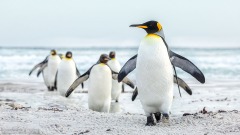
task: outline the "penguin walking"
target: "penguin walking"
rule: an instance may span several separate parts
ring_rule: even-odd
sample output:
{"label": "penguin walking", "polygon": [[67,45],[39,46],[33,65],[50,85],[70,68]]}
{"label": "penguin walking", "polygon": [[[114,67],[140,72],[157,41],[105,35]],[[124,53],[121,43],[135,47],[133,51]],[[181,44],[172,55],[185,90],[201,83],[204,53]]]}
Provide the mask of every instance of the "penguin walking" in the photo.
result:
{"label": "penguin walking", "polygon": [[52,91],[57,88],[53,87],[55,86],[54,81],[55,83],[56,72],[57,74],[58,65],[60,64],[61,60],[60,56],[58,55],[57,54],[56,50],[51,50],[51,53],[48,59],[47,68],[48,66],[48,72],[47,70],[48,74],[48,79],[50,90]]}
{"label": "penguin walking", "polygon": [[[117,80],[112,79],[112,85],[111,96],[113,101],[114,99],[117,103],[119,101],[119,97],[122,91],[122,86],[123,86],[122,82],[118,82]],[[119,72],[121,68],[120,64],[116,58],[116,53],[113,51],[112,50],[109,54],[109,56],[111,60],[108,61],[107,64],[113,71],[118,72]]]}
{"label": "penguin walking", "polygon": [[[85,81],[89,78],[88,101],[88,105],[90,110],[101,112],[109,112],[110,108],[111,98],[112,78],[117,79],[117,73],[111,70],[109,66],[107,64],[108,60],[110,60],[109,56],[106,54],[102,54],[99,59],[99,61],[95,64],[85,73],[76,79],[69,89],[67,91],[65,95],[67,97],[69,96],[78,85]],[[125,77],[122,81],[128,85],[132,88],[134,88],[135,87],[133,83],[127,78]]]}
{"label": "penguin walking", "polygon": [[140,100],[144,110],[147,117],[147,121],[146,125],[149,126],[155,125],[155,123],[152,115],[154,114],[157,121],[160,121],[162,113],[163,122],[168,122],[169,118],[169,112],[172,104],[173,96],[173,85],[174,81],[173,74],[173,69],[174,69],[176,77],[177,84],[179,84],[176,73],[175,66],[179,67],[190,74],[203,84],[205,82],[205,78],[201,71],[189,60],[175,53],[169,49],[167,44],[165,38],[162,27],[160,23],[156,21],[149,21],[142,24],[138,24],[130,25],[130,27],[136,27],[144,29],[148,33],[142,40],[139,47],[138,54],[129,59],[120,71],[118,77],[118,81],[120,81],[132,71],[136,68],[136,81],[138,88],[138,92]]}
{"label": "penguin walking", "polygon": [[[68,51],[61,61],[58,67],[55,83],[55,87],[59,93],[60,95],[65,96],[65,94],[67,90],[71,85],[80,75],[80,73],[76,66],[76,64],[73,58],[72,52]],[[83,83],[82,86],[83,88]]]}

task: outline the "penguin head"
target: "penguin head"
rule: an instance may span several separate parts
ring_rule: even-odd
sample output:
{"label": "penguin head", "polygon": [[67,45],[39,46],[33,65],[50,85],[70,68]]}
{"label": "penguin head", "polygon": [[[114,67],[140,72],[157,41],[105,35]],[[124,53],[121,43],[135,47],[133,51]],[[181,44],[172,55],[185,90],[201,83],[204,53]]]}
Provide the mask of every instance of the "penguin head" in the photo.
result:
{"label": "penguin head", "polygon": [[144,29],[148,34],[152,34],[162,30],[162,27],[160,23],[156,21],[150,21],[146,22],[142,24],[134,24],[129,26],[132,27],[136,27]]}
{"label": "penguin head", "polygon": [[106,64],[108,61],[109,60],[110,60],[109,56],[106,54],[102,54],[99,59],[99,62],[102,63]]}
{"label": "penguin head", "polygon": [[54,50],[51,50],[51,55],[53,56],[57,55],[57,54],[56,50],[52,49]]}
{"label": "penguin head", "polygon": [[116,55],[115,51],[111,51],[109,54],[109,57],[112,59],[114,59]]}
{"label": "penguin head", "polygon": [[68,51],[65,56],[67,59],[71,59],[72,57],[72,52],[70,51]]}

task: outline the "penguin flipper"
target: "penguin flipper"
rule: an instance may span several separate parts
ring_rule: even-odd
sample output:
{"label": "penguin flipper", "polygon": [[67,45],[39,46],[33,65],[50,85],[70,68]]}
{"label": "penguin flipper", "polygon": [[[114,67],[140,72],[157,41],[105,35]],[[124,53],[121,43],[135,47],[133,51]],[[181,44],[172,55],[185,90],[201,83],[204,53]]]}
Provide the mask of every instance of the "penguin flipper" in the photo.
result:
{"label": "penguin flipper", "polygon": [[43,61],[34,66],[30,72],[29,73],[29,77],[31,75],[33,71],[37,69],[38,67],[42,67],[42,65],[48,62],[48,55]]}
{"label": "penguin flipper", "polygon": [[171,61],[173,65],[180,68],[186,72],[190,74],[200,82],[203,83],[205,83],[205,78],[203,73],[198,69],[196,65],[195,65],[189,60],[182,56],[177,54],[170,50],[169,53]]}
{"label": "penguin flipper", "polygon": [[66,93],[65,96],[68,97],[76,88],[77,86],[78,88],[79,84],[83,83],[85,81],[89,78],[89,74],[83,74],[83,75],[77,78],[69,88]]}
{"label": "penguin flipper", "polygon": [[186,82],[185,82],[180,78],[178,76],[176,81],[176,76],[174,75],[173,79],[174,77],[174,83],[177,83],[177,79],[178,81],[179,86],[185,90],[189,95],[192,95],[192,91],[188,85],[187,86]]}
{"label": "penguin flipper", "polygon": [[87,80],[89,77],[92,67],[96,65],[95,63],[91,68],[90,66],[90,69],[82,75],[75,80],[71,86],[70,86],[65,95],[65,97],[67,97],[75,90],[77,86],[80,86],[78,85],[82,83],[83,85],[83,82]]}
{"label": "penguin flipper", "polygon": [[[134,83],[129,79],[130,78],[124,77],[121,82],[125,83],[126,84],[133,89],[135,88],[135,87]],[[119,75],[119,74],[115,72],[115,74],[113,71],[113,76],[111,77],[115,80],[117,80]]]}
{"label": "penguin flipper", "polygon": [[57,91],[57,81],[58,71],[57,71],[55,76],[54,87]]}
{"label": "penguin flipper", "polygon": [[73,60],[75,65],[76,71],[76,73],[77,77],[81,76],[81,75],[78,69],[75,61]]}
{"label": "penguin flipper", "polygon": [[33,67],[29,73],[29,77],[31,75],[33,71],[37,69],[37,68],[42,66],[42,62],[40,63],[39,63]]}
{"label": "penguin flipper", "polygon": [[121,69],[118,76],[118,82],[120,82],[132,71],[136,68],[137,54],[135,55],[127,61]]}
{"label": "penguin flipper", "polygon": [[133,92],[132,99],[133,102],[135,100],[138,94],[138,90],[136,86],[136,88]]}
{"label": "penguin flipper", "polygon": [[47,66],[47,63],[44,63],[40,68],[38,71],[37,76],[38,78],[39,76],[42,72]]}
{"label": "penguin flipper", "polygon": [[[80,72],[77,67],[76,64],[76,62],[74,61],[76,69],[76,73],[77,77],[80,77],[81,76]],[[84,83],[81,84],[82,88],[84,88]]]}

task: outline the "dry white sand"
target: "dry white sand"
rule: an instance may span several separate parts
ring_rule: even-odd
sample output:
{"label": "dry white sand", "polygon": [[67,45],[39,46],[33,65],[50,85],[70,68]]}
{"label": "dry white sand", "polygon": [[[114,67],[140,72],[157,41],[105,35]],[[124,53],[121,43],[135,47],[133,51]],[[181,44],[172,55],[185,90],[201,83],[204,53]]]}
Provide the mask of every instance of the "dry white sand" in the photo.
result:
{"label": "dry white sand", "polygon": [[[111,108],[111,113],[98,113],[87,109],[87,93],[75,93],[72,99],[68,99],[58,96],[58,92],[45,92],[45,86],[41,83],[16,83],[0,82],[0,134],[84,134],[137,134],[135,135],[148,134],[204,134],[233,134],[239,135],[240,133],[240,111],[240,103],[239,99],[240,91],[240,83],[236,81],[235,82],[215,80],[204,85],[196,84],[192,82],[189,83],[193,91],[193,95],[191,97],[182,91],[183,97],[180,98],[177,91],[175,91],[175,96],[170,117],[170,124],[159,123],[155,126],[151,127],[145,127],[146,119],[146,115],[145,117],[138,98],[133,102],[130,101],[131,93],[122,93],[119,103],[112,103]],[[205,114],[198,112],[206,107],[207,112],[204,112]],[[185,113],[193,114],[192,115],[182,116]]]}

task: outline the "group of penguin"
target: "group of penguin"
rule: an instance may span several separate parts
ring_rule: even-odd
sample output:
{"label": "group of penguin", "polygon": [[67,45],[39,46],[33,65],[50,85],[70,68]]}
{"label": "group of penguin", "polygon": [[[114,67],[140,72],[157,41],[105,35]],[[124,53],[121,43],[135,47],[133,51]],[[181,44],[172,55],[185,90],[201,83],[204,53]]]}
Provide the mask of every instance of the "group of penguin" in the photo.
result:
{"label": "group of penguin", "polygon": [[43,61],[39,63],[30,71],[29,75],[31,75],[34,70],[39,69],[37,76],[42,73],[44,80],[45,84],[49,91],[57,90],[61,96],[69,97],[79,84],[82,84],[82,89],[84,86],[83,82],[89,78],[89,87],[88,96],[89,94],[88,101],[89,109],[96,111],[103,112],[109,112],[111,100],[118,102],[120,95],[124,88],[122,82],[128,85],[134,89],[135,85],[126,77],[120,82],[117,81],[117,75],[121,68],[120,64],[116,58],[116,54],[113,50],[108,54],[102,54],[96,64],[93,65],[87,72],[82,75],[80,73],[73,58],[72,52],[68,51],[65,56],[61,54],[57,54],[56,50],[51,50],[50,55],[46,57]]}
{"label": "group of penguin", "polygon": [[[185,81],[177,76],[176,67],[180,68],[191,75],[201,83],[205,83],[205,78],[203,73],[188,59],[170,50],[165,38],[162,26],[158,21],[150,21],[143,23],[130,25],[130,27],[136,27],[144,29],[147,33],[140,43],[138,53],[127,61],[122,68],[119,63],[115,58],[115,52],[110,52],[110,55],[102,54],[97,63],[92,66],[88,71],[81,75],[80,74],[72,57],[72,52],[67,52],[65,56],[61,56],[57,55],[56,51],[52,50],[50,55],[42,62],[38,64],[31,70],[30,75],[34,69],[39,67],[38,76],[42,71],[45,83],[47,85],[49,90],[57,89],[61,95],[69,97],[75,88],[81,84],[88,79],[89,79],[88,96],[88,101],[89,109],[101,112],[109,112],[111,99],[118,101],[119,96],[122,88],[122,82],[128,85],[135,90],[134,91],[132,97],[133,102],[139,94],[139,99],[142,105],[144,111],[147,117],[147,121],[146,126],[152,126],[161,121],[164,122],[169,122],[169,114],[173,99],[173,84],[176,83],[178,87],[180,96],[181,96],[180,89],[179,87],[183,88],[189,95],[192,95],[192,91]],[[126,77],[132,70],[136,69],[136,85]]]}

